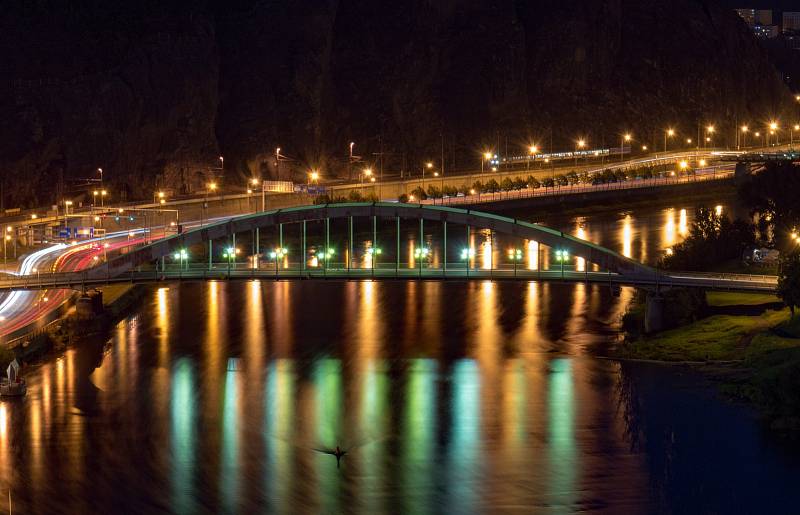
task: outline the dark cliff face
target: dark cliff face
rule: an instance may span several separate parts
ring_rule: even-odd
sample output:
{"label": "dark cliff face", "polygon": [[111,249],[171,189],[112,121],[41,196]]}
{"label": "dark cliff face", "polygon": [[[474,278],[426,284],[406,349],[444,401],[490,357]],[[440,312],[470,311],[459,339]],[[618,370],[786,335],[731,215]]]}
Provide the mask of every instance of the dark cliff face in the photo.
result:
{"label": "dark cliff face", "polygon": [[0,165],[7,189],[5,205],[54,199],[59,181],[90,176],[101,166],[116,192],[126,189],[132,196],[147,197],[157,185],[182,190],[197,188],[225,155],[225,182],[240,183],[251,173],[274,176],[274,148],[295,160],[282,173],[320,165],[327,174],[342,172],[349,141],[356,141],[356,153],[370,159],[382,148],[388,168],[416,168],[422,159],[445,157],[448,166],[475,164],[480,148],[517,149],[531,141],[564,149],[578,136],[587,136],[593,145],[614,143],[622,130],[632,130],[643,143],[659,142],[666,124],[693,138],[698,122],[712,122],[731,134],[736,120],[762,121],[791,108],[791,98],[765,53],[733,12],[703,0],[585,0],[570,2],[507,0],[461,0],[377,2],[370,0],[237,1],[200,3],[133,2],[110,8],[105,1],[79,7],[47,7],[45,3],[19,2],[0,12],[0,51],[4,56],[0,103]]}

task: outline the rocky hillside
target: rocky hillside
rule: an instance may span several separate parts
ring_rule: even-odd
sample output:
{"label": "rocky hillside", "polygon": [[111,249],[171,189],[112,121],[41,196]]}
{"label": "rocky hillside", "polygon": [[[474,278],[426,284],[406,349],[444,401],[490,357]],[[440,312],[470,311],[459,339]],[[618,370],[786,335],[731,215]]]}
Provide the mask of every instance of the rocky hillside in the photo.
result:
{"label": "rocky hillside", "polygon": [[[735,14],[707,0],[577,0],[573,2],[520,0],[398,0],[390,3],[371,0],[250,0],[189,2],[142,0],[113,7],[101,0],[65,7],[59,2],[10,0],[0,13],[0,160],[5,206],[52,201],[76,179],[93,177],[101,166],[114,192],[147,198],[157,186],[182,191],[200,187],[208,173],[222,173],[229,184],[239,184],[252,173],[275,177],[275,147],[294,160],[281,165],[282,177],[318,165],[328,174],[344,173],[348,142],[356,141],[356,153],[368,158],[383,149],[387,168],[416,168],[422,159],[444,157],[448,167],[474,165],[479,148],[517,149],[531,140],[563,148],[580,134],[595,144],[615,142],[621,130],[632,130],[643,142],[659,141],[667,123],[694,137],[698,122],[713,121],[726,134],[733,134],[735,120],[764,120],[792,108],[792,98],[765,54]],[[223,171],[217,156],[225,155]]]}

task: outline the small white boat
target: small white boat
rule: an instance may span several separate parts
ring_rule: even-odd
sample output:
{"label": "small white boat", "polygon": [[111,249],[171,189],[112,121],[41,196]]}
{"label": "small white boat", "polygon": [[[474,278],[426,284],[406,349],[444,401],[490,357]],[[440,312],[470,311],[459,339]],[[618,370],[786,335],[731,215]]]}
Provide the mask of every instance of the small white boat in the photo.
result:
{"label": "small white boat", "polygon": [[7,377],[0,380],[0,396],[24,396],[27,391],[27,386],[25,380],[19,374],[19,364],[15,358],[8,367],[7,370]]}

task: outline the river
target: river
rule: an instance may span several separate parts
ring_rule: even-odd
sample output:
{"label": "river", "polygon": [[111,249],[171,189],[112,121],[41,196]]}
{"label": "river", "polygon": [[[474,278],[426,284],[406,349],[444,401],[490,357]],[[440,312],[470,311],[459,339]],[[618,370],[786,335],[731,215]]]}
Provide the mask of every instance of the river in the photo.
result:
{"label": "river", "polygon": [[[535,512],[684,513],[777,512],[800,502],[800,449],[763,429],[750,409],[721,399],[710,384],[683,368],[613,362],[595,357],[617,334],[619,320],[634,292],[624,288],[618,297],[602,285],[521,282],[276,282],[189,283],[155,289],[143,306],[113,329],[107,340],[80,346],[30,369],[28,398],[0,403],[0,508],[22,513],[234,513],[278,512],[433,513]],[[641,260],[651,260],[685,235],[695,206],[673,206],[573,217],[553,217],[548,223]],[[347,451],[340,463],[324,451],[338,446]]]}

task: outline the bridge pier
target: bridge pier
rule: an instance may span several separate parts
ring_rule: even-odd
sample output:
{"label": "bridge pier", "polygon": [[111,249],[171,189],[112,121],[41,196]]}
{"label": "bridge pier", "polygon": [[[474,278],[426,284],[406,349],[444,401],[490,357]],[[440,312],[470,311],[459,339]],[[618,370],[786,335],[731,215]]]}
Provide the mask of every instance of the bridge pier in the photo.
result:
{"label": "bridge pier", "polygon": [[656,333],[664,329],[664,300],[660,293],[656,291],[648,291],[646,297],[645,311],[644,330],[646,334]]}
{"label": "bridge pier", "polygon": [[737,183],[748,180],[751,175],[751,164],[748,162],[737,162],[735,168],[734,179]]}

